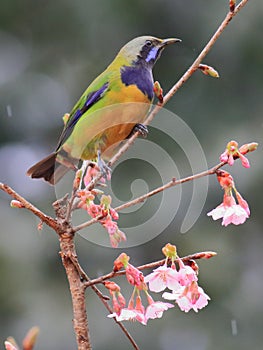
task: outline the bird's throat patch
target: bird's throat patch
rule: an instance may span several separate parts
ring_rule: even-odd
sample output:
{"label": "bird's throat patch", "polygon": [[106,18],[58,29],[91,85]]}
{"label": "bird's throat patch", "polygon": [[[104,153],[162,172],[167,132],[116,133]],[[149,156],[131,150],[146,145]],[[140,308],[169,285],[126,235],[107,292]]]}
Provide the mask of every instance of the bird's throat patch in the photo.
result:
{"label": "bird's throat patch", "polygon": [[138,89],[146,95],[150,101],[153,99],[153,79],[151,71],[146,68],[147,67],[139,66],[123,66],[121,69],[121,79],[123,84],[127,86],[132,85],[136,85]]}

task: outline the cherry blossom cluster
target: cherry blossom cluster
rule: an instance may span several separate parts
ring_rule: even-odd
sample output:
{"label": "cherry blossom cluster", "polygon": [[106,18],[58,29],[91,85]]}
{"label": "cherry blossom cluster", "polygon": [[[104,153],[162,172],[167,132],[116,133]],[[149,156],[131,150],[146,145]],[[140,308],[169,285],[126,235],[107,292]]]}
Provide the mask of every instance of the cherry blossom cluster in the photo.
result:
{"label": "cherry blossom cluster", "polygon": [[[228,172],[221,170],[217,170],[216,175],[219,183],[224,191],[223,202],[214,209],[207,214],[208,216],[212,216],[213,220],[222,219],[222,225],[227,226],[230,224],[238,225],[244,223],[250,215],[250,211],[249,206],[247,202],[236,189],[233,178]],[[248,152],[251,152],[257,149],[258,144],[255,142],[245,144],[238,148],[238,143],[235,141],[230,141],[227,145],[225,150],[220,156],[220,161],[227,163],[231,166],[234,164],[235,159],[240,159],[242,164],[245,168],[249,168],[250,164],[248,160],[245,156]],[[235,193],[236,199],[233,195],[233,191]]]}
{"label": "cherry blossom cluster", "polygon": [[[163,291],[167,288],[171,291],[162,293],[162,298],[169,300],[174,300],[181,310],[187,312],[192,309],[197,312],[208,304],[209,297],[199,285],[198,287],[198,268],[195,262],[190,261],[190,265],[185,265],[182,260],[178,257],[175,246],[168,243],[162,250],[166,258],[165,264],[155,269],[152,273],[145,277],[145,281],[149,283],[149,289],[154,292],[159,292]],[[178,263],[178,269],[176,268],[175,259]],[[168,261],[170,261],[170,266],[168,266]]]}
{"label": "cherry blossom cluster", "polygon": [[[114,261],[114,271],[116,272],[124,268],[128,283],[134,287],[126,308],[126,300],[122,294],[119,286],[115,282],[109,281],[104,282],[105,286],[110,292],[112,299],[113,313],[107,316],[111,318],[115,317],[117,321],[137,321],[146,326],[149,319],[161,318],[166,310],[173,308],[176,303],[181,310],[187,312],[192,309],[197,312],[208,304],[209,297],[198,284],[198,278],[197,276],[198,268],[195,262],[189,262],[189,265],[185,265],[182,260],[178,257],[175,246],[168,243],[162,250],[166,257],[164,265],[160,266],[147,276],[145,277],[141,271],[129,263],[129,257],[124,252]],[[162,298],[175,301],[175,304],[161,301],[155,301],[148,291],[159,293],[167,289],[170,291],[162,294]],[[142,300],[145,299],[147,304],[145,307]],[[175,261],[178,265],[177,269]]]}
{"label": "cherry blossom cluster", "polygon": [[[103,192],[96,189],[90,191],[85,189],[77,191],[77,195],[80,200],[78,206],[83,209],[86,210],[89,215],[93,218],[98,218],[98,222],[106,229],[109,235],[110,241],[112,247],[118,247],[118,244],[122,241],[126,241],[126,237],[124,233],[119,229],[116,221],[119,217],[118,213],[111,207],[111,196],[104,195]],[[101,195],[99,204],[94,204],[95,197]]]}
{"label": "cherry blossom cluster", "polygon": [[[227,226],[231,223],[235,225],[243,224],[250,215],[250,211],[249,206],[247,202],[236,189],[233,178],[228,172],[221,170],[217,170],[217,178],[219,183],[224,191],[223,202],[214,209],[206,215],[211,216],[215,220],[222,218],[222,225]],[[233,190],[236,196],[237,203],[233,195]]]}
{"label": "cherry blossom cluster", "polygon": [[245,156],[248,152],[251,152],[257,149],[258,145],[258,143],[254,142],[242,145],[241,147],[238,147],[238,143],[236,141],[232,140],[227,145],[225,150],[220,156],[220,161],[228,163],[231,167],[234,163],[234,160],[238,158],[241,160],[242,164],[245,168],[249,168],[250,164],[248,160]]}

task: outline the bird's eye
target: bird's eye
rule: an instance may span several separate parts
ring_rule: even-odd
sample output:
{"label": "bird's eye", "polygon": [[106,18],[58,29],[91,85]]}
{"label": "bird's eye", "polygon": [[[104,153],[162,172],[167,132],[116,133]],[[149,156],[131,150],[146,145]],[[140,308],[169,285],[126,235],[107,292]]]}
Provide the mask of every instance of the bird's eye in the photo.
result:
{"label": "bird's eye", "polygon": [[152,41],[148,40],[145,42],[145,44],[146,46],[151,47],[152,45]]}

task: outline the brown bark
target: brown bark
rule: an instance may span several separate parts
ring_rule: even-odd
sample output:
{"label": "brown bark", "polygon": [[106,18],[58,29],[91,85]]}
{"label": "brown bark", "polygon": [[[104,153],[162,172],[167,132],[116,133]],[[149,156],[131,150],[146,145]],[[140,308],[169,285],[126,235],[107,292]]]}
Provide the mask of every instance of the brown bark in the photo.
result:
{"label": "brown bark", "polygon": [[60,253],[63,265],[66,271],[70,289],[72,301],[73,311],[73,323],[76,339],[78,346],[78,350],[87,350],[92,349],[90,341],[88,323],[85,300],[85,287],[82,281],[78,270],[74,261],[77,261],[74,242],[74,235],[68,232],[59,235],[60,239],[60,245],[61,251]]}

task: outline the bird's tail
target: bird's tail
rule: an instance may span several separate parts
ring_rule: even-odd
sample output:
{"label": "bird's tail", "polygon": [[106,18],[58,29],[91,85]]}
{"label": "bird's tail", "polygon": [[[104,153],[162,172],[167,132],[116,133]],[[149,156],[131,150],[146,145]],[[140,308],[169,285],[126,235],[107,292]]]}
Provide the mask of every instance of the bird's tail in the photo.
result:
{"label": "bird's tail", "polygon": [[65,174],[66,172],[70,170],[70,168],[65,166],[60,163],[56,162],[57,155],[56,151],[40,161],[34,165],[27,171],[27,175],[31,177],[32,178],[43,178],[48,182],[53,185],[57,183]]}

